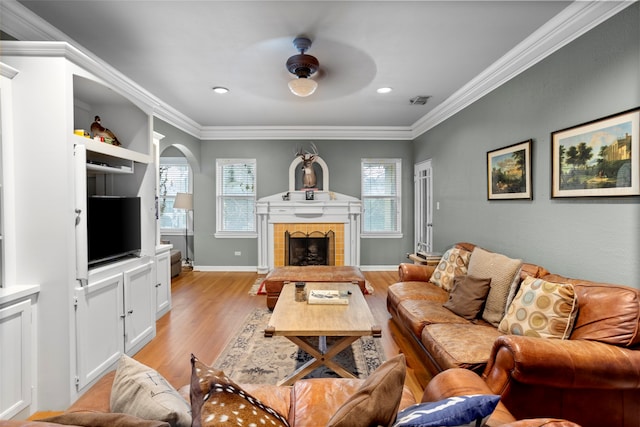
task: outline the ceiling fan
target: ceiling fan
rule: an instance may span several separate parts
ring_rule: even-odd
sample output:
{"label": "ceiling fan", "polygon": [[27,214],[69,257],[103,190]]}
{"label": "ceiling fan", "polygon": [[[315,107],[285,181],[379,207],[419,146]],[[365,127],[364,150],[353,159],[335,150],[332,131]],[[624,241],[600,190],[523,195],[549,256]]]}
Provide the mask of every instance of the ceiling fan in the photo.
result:
{"label": "ceiling fan", "polygon": [[319,61],[315,57],[304,53],[311,47],[312,41],[306,37],[296,37],[293,42],[294,47],[300,52],[287,59],[286,66],[288,71],[297,77],[289,82],[288,86],[292,93],[300,97],[306,97],[311,95],[317,90],[318,83],[310,77],[319,70]]}

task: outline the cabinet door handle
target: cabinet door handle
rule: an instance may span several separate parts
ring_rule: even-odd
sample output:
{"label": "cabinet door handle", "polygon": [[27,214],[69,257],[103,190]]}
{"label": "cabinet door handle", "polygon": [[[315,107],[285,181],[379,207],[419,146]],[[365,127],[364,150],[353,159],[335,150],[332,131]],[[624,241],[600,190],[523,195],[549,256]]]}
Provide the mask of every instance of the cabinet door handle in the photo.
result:
{"label": "cabinet door handle", "polygon": [[133,310],[130,310],[126,313],[129,315],[133,314]]}

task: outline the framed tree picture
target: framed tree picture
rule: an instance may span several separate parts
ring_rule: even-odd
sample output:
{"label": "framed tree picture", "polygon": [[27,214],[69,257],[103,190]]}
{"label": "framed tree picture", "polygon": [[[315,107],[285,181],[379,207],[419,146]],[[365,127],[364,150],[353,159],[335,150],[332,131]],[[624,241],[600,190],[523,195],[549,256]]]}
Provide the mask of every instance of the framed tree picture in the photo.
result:
{"label": "framed tree picture", "polygon": [[487,174],[488,196],[489,200],[533,199],[531,173],[531,158],[532,140],[528,140],[510,146],[487,152]]}
{"label": "framed tree picture", "polygon": [[562,130],[551,133],[552,151],[552,186],[551,197],[556,198],[568,197],[619,196],[633,196],[640,195],[640,174],[639,139],[640,109],[635,109]]}

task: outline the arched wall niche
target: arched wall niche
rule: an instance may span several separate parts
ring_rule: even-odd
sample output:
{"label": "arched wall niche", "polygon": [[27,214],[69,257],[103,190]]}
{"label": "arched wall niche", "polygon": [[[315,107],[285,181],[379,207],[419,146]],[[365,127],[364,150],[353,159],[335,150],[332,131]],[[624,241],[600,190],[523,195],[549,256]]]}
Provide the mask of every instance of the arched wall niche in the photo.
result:
{"label": "arched wall niche", "polygon": [[200,172],[199,163],[192,151],[186,146],[182,144],[172,144],[167,146],[161,151],[160,157],[162,157],[165,152],[170,148],[174,148],[181,152],[186,159],[194,174]]}
{"label": "arched wall niche", "polygon": [[[300,157],[296,157],[290,164],[289,173],[289,191],[304,191],[305,189],[302,183],[302,175],[303,177],[302,166],[303,161]],[[320,191],[329,191],[329,172],[327,164],[319,155],[315,160],[313,164],[317,179],[316,189]]]}

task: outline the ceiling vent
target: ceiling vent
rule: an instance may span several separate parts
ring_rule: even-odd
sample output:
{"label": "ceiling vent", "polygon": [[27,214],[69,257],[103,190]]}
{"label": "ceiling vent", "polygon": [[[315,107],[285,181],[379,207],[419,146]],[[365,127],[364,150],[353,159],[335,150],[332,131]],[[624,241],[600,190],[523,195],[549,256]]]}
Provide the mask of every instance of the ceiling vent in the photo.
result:
{"label": "ceiling vent", "polygon": [[417,96],[409,100],[411,105],[425,105],[431,96]]}

